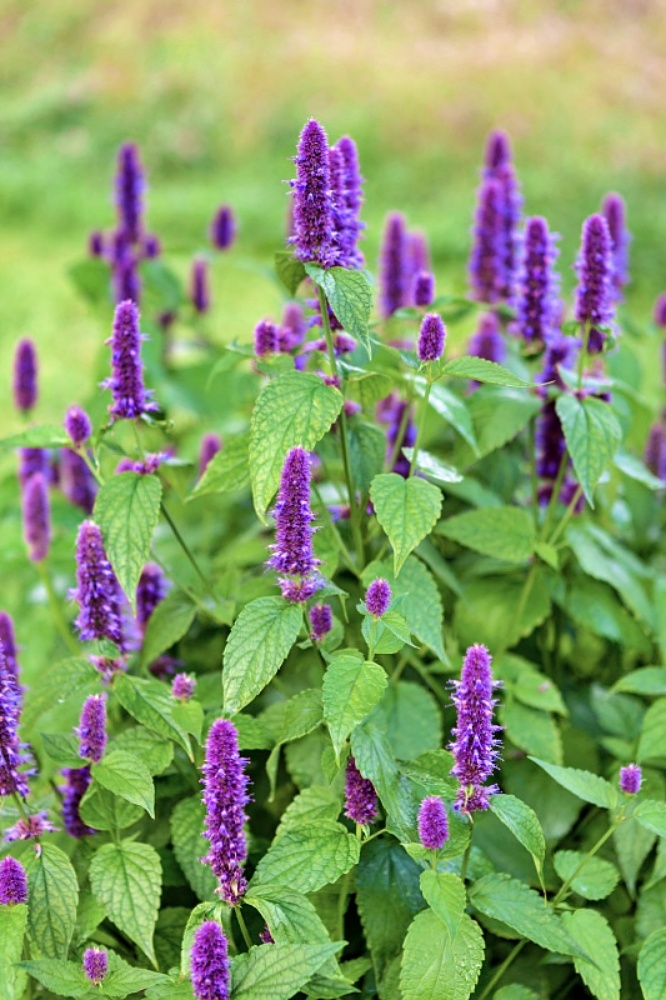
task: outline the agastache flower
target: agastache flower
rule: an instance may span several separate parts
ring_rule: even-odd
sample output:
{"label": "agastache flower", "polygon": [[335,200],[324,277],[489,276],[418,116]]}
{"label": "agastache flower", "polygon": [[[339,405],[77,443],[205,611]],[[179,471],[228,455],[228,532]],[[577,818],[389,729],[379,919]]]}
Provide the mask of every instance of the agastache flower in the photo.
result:
{"label": "agastache flower", "polygon": [[506,344],[500,328],[499,320],[493,312],[483,313],[480,319],[477,329],[468,341],[467,352],[470,356],[482,358],[493,362],[500,363],[504,360],[506,353]]}
{"label": "agastache flower", "polygon": [[91,521],[84,521],[79,528],[76,553],[77,569],[77,586],[72,593],[72,598],[78,602],[80,611],[75,623],[83,641],[107,638],[121,649],[125,648],[122,623],[120,587],[105,552],[99,527]]}
{"label": "agastache flower", "polygon": [[436,313],[429,313],[424,316],[421,324],[417,347],[417,355],[420,363],[428,363],[438,360],[443,353],[446,334],[445,326],[440,316]]}
{"label": "agastache flower", "polygon": [[307,328],[302,308],[298,303],[290,302],[285,305],[279,330],[279,346],[281,352],[287,353],[297,347],[303,342]]}
{"label": "agastache flower", "polygon": [[336,144],[342,163],[342,190],[344,209],[344,218],[339,240],[342,256],[341,265],[349,267],[362,267],[364,262],[363,254],[358,248],[358,243],[365,225],[360,220],[360,210],[363,202],[362,187],[363,179],[360,173],[358,153],[355,142],[349,136],[343,136]]}
{"label": "agastache flower", "polygon": [[49,498],[47,480],[41,472],[30,477],[23,489],[23,518],[24,534],[30,560],[34,562],[41,562],[47,557],[51,538]]}
{"label": "agastache flower", "polygon": [[483,175],[486,180],[493,180],[498,183],[500,192],[501,236],[502,244],[501,257],[503,269],[503,276],[500,282],[500,297],[508,301],[512,294],[518,263],[519,238],[518,233],[522,200],[514,167],[508,135],[499,129],[490,134],[486,147],[485,162]]}
{"label": "agastache flower", "polygon": [[631,238],[626,226],[626,210],[624,200],[618,193],[610,192],[603,200],[601,211],[606,220],[610,236],[613,271],[612,280],[616,301],[621,301],[623,296],[623,288],[629,281],[628,268],[628,246]]}
{"label": "agastache flower", "polygon": [[479,193],[475,219],[474,240],[469,263],[469,275],[473,298],[479,301],[494,304],[502,299],[506,283],[504,255],[504,242],[502,207],[502,189],[496,180],[487,180],[482,183]]}
{"label": "agastache flower", "polygon": [[645,449],[645,461],[647,466],[652,473],[666,483],[666,428],[662,422],[654,422],[650,429]]}
{"label": "agastache flower", "polygon": [[173,678],[172,685],[172,693],[173,697],[181,701],[186,702],[190,700],[193,695],[196,688],[196,679],[192,676],[185,673],[180,673]]}
{"label": "agastache flower", "polygon": [[106,976],[108,971],[108,956],[106,950],[94,948],[89,948],[85,950],[82,963],[85,976],[96,986],[100,984]]}
{"label": "agastache flower", "polygon": [[158,605],[165,598],[168,591],[167,581],[160,567],[152,563],[146,565],[141,573],[137,587],[136,603],[137,609],[136,619],[142,634],[144,633],[150,618]]}
{"label": "agastache flower", "polygon": [[20,819],[11,827],[7,829],[3,839],[7,842],[22,841],[26,841],[39,838],[48,832],[56,832],[56,827],[48,820],[47,811],[42,812]]}
{"label": "agastache flower", "polygon": [[21,709],[21,691],[14,673],[7,663],[4,647],[0,642],[0,796],[9,796],[15,793],[24,797],[28,794],[28,785],[26,776],[19,771],[27,761],[27,756],[19,740],[18,731]]}
{"label": "agastache flower", "polygon": [[226,937],[220,925],[214,921],[205,921],[195,932],[190,956],[192,985],[196,1000],[228,1000],[230,993],[230,966],[228,958],[228,946]]}
{"label": "agastache flower", "polygon": [[103,383],[103,387],[111,389],[113,402],[109,409],[112,419],[140,417],[144,413],[157,409],[156,404],[150,400],[150,392],[145,389],[141,356],[141,342],[143,338],[139,329],[139,313],[137,307],[132,300],[121,301],[115,311],[112,336],[107,342],[112,346],[112,376]]}
{"label": "agastache flower", "polygon": [[429,247],[426,236],[421,230],[411,230],[407,236],[407,254],[410,272],[414,276],[420,272],[432,273]]}
{"label": "agastache flower", "polygon": [[131,301],[138,305],[141,297],[141,282],[136,265],[136,262],[131,252],[127,251],[118,257],[113,264],[113,281],[114,301],[118,305],[126,301]]}
{"label": "agastache flower", "polygon": [[161,249],[160,239],[155,234],[147,234],[142,237],[141,246],[142,254],[145,259],[155,259],[160,255]]}
{"label": "agastache flower", "polygon": [[192,265],[190,285],[190,298],[194,308],[197,313],[202,314],[208,311],[210,307],[210,296],[208,274],[208,265],[207,260],[203,257],[199,257],[194,260]]}
{"label": "agastache flower", "polygon": [[49,460],[47,450],[39,448],[21,448],[19,451],[19,481],[23,487],[32,476],[38,473],[43,473],[46,478],[49,474]]}
{"label": "agastache flower", "polygon": [[461,782],[457,797],[457,808],[466,813],[489,808],[489,796],[497,792],[497,785],[485,786],[486,782],[496,768],[499,742],[494,735],[502,728],[492,723],[493,708],[496,702],[491,693],[498,685],[492,678],[490,654],[485,646],[477,644],[469,647],[465,655],[460,682],[454,682],[455,692],[452,698],[457,711],[456,727],[451,731],[456,740],[449,746],[456,760],[451,773]]}
{"label": "agastache flower", "polygon": [[20,340],[17,346],[14,361],[14,379],[13,386],[15,407],[24,413],[28,413],[35,407],[38,392],[37,385],[37,360],[35,344],[30,338]]}
{"label": "agastache flower", "polygon": [[412,278],[411,291],[411,300],[416,307],[426,307],[432,304],[435,297],[435,293],[434,276],[428,271],[422,270],[416,272]]}
{"label": "agastache flower", "polygon": [[28,891],[27,876],[23,865],[11,856],[6,856],[0,863],[0,905],[11,905],[23,904],[28,901]]}
{"label": "agastache flower", "polygon": [[62,818],[65,830],[68,835],[77,839],[93,834],[97,832],[84,823],[80,815],[80,805],[92,779],[89,765],[79,768],[63,768],[62,773],[66,783],[60,788],[63,796],[62,809]]}
{"label": "agastache flower", "polygon": [[255,354],[259,359],[280,351],[279,332],[277,327],[271,320],[265,319],[257,324],[254,331],[254,348]]}
{"label": "agastache flower", "polygon": [[578,285],[576,295],[575,318],[588,329],[587,349],[589,353],[601,353],[608,334],[598,327],[611,325],[614,319],[613,290],[613,269],[611,239],[606,219],[602,215],[596,214],[589,217],[583,225],[581,248],[575,267],[578,274]]}
{"label": "agastache flower", "polygon": [[312,118],[304,127],[300,135],[295,161],[297,177],[292,183],[294,236],[289,239],[294,244],[296,259],[305,262],[315,262],[324,267],[330,267],[337,263],[337,255],[333,238],[333,206],[331,194],[328,142],[325,129]]}
{"label": "agastache flower", "polygon": [[354,822],[360,825],[370,825],[376,820],[378,815],[377,796],[372,782],[362,776],[358,769],[354,758],[349,756],[346,767],[345,790],[345,815]]}
{"label": "agastache flower", "polygon": [[68,409],[65,417],[64,424],[65,429],[71,440],[75,448],[79,448],[90,438],[92,431],[92,425],[89,417],[83,409],[77,406],[73,406]]}
{"label": "agastache flower", "polygon": [[620,769],[620,773],[619,782],[622,792],[633,795],[639,793],[642,781],[642,771],[640,765],[630,764]]}
{"label": "agastache flower", "polygon": [[278,497],[273,513],[276,521],[276,542],[271,547],[273,553],[266,564],[281,574],[279,581],[283,595],[287,600],[300,603],[308,599],[321,585],[316,574],[316,568],[319,564],[313,552],[311,523],[315,516],[310,508],[310,483],[311,477],[310,456],[304,449],[297,447],[288,452],[283,466]]}
{"label": "agastache flower", "polygon": [[88,515],[92,514],[97,490],[95,480],[89,468],[83,458],[76,452],[68,448],[61,450],[60,481],[62,492],[71,503],[79,507]]}
{"label": "agastache flower", "polygon": [[313,642],[319,642],[332,630],[332,612],[330,606],[325,604],[318,604],[310,608],[309,615],[311,630],[311,638]]}
{"label": "agastache flower", "polygon": [[217,209],[210,227],[210,237],[212,245],[219,250],[225,250],[230,248],[234,240],[236,232],[236,226],[232,209],[227,205],[222,205]]}
{"label": "agastache flower", "polygon": [[203,801],[206,807],[205,835],[210,842],[210,848],[205,859],[220,882],[217,892],[231,905],[235,905],[245,893],[246,883],[242,868],[247,856],[247,847],[243,828],[247,818],[244,808],[250,800],[247,791],[249,780],[244,771],[247,760],[239,756],[237,731],[231,721],[220,719],[213,723],[206,744],[206,758],[202,769],[204,789]]}
{"label": "agastache flower", "polygon": [[89,696],[84,703],[81,714],[78,732],[80,740],[79,752],[81,757],[90,760],[94,763],[99,763],[103,757],[107,742],[106,727],[106,694]]}
{"label": "agastache flower", "polygon": [[554,236],[549,233],[547,221],[541,217],[533,217],[526,221],[523,258],[517,281],[514,303],[518,314],[512,330],[529,343],[540,345],[548,343],[557,332],[560,307],[557,295],[558,283],[552,266],[558,255],[554,242]]}
{"label": "agastache flower", "polygon": [[407,304],[411,271],[408,259],[408,238],[404,216],[400,213],[394,212],[388,215],[385,225],[382,243],[380,266],[380,312],[383,318],[387,318]]}
{"label": "agastache flower", "polygon": [[201,440],[199,455],[198,466],[199,476],[202,476],[212,459],[222,449],[222,441],[220,436],[215,433],[207,433]]}
{"label": "agastache flower", "polygon": [[365,597],[365,603],[368,613],[374,617],[380,617],[388,611],[392,596],[389,582],[382,578],[378,578],[371,582],[367,589]]}
{"label": "agastache flower", "polygon": [[126,237],[129,242],[136,242],[139,238],[141,232],[143,205],[143,195],[145,187],[144,175],[140,161],[137,146],[133,143],[124,143],[118,151],[117,169],[115,185],[117,214],[120,230]]}
{"label": "agastache flower", "polygon": [[421,803],[418,815],[418,824],[419,838],[423,846],[430,850],[440,850],[449,837],[448,820],[445,805],[439,796],[432,796],[424,799]]}
{"label": "agastache flower", "polygon": [[4,654],[6,667],[15,680],[18,681],[19,673],[16,655],[16,643],[13,622],[8,612],[0,611],[0,649]]}

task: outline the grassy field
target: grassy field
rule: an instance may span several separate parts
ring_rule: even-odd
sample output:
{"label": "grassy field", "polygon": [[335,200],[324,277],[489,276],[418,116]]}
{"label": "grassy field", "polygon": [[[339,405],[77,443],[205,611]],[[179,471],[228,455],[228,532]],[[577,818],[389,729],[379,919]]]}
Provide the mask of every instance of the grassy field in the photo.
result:
{"label": "grassy field", "polygon": [[[384,212],[399,207],[431,237],[440,291],[464,290],[471,217],[484,136],[497,124],[511,132],[528,214],[544,214],[562,236],[560,269],[568,289],[582,221],[610,188],[625,194],[633,237],[629,311],[640,324],[648,321],[654,296],[666,286],[666,101],[666,6],[656,0],[559,1],[462,0],[401,4],[355,0],[267,3],[155,0],[54,0],[30,5],[6,0],[0,6],[3,51],[0,60],[0,365],[6,384],[15,339],[29,333],[38,341],[45,371],[39,417],[58,419],[66,405],[90,391],[92,361],[101,340],[99,326],[73,292],[66,271],[82,255],[89,230],[112,223],[110,188],[116,146],[127,137],[139,142],[149,174],[149,224],[163,238],[168,258],[185,274],[191,254],[204,244],[208,219],[218,202],[230,201],[241,220],[240,242],[215,276],[216,311],[210,323],[216,338],[249,338],[254,321],[279,306],[279,291],[261,271],[282,244],[290,161],[300,126],[312,114],[324,123],[332,138],[348,132],[358,141],[366,179],[367,257],[373,267]],[[656,397],[656,343],[648,340],[640,347]],[[17,421],[4,410],[1,432],[13,430]]]}

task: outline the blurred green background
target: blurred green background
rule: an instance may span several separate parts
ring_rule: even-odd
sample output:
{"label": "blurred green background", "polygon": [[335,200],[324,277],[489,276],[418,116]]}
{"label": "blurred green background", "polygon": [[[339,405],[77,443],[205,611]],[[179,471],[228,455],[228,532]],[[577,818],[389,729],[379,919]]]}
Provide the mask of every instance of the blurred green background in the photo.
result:
{"label": "blurred green background", "polygon": [[[7,396],[14,343],[26,334],[38,341],[43,371],[38,419],[60,420],[67,404],[85,399],[91,388],[93,360],[105,333],[70,284],[66,270],[84,255],[88,231],[113,223],[111,188],[116,147],[125,139],[138,141],[149,177],[148,225],[163,238],[167,260],[185,276],[193,252],[205,247],[208,222],[218,203],[231,202],[240,222],[240,237],[232,252],[215,266],[210,334],[216,339],[249,339],[256,319],[279,308],[281,293],[265,271],[284,238],[287,186],[298,130],[310,115],[320,119],[332,140],[347,132],[357,140],[366,182],[367,259],[374,269],[383,216],[391,208],[406,210],[411,224],[426,229],[434,252],[439,292],[463,291],[475,192],[485,135],[497,125],[510,131],[528,214],[544,214],[562,236],[560,269],[568,291],[583,217],[596,210],[604,193],[614,188],[626,197],[633,244],[628,311],[639,327],[648,330],[654,296],[666,287],[666,4],[657,0],[513,0],[414,0],[409,4],[357,0],[268,2],[196,0],[41,0],[2,0],[0,75],[0,366]],[[657,399],[657,340],[646,333],[638,347],[648,374],[648,394]],[[1,418],[3,434],[16,429],[19,423],[6,406]]]}

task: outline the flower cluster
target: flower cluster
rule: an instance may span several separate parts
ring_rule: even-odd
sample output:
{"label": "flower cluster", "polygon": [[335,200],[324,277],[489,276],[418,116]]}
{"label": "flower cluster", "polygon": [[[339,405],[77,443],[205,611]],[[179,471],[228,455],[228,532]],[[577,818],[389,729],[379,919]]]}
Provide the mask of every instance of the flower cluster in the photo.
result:
{"label": "flower cluster", "polygon": [[346,767],[345,788],[345,815],[359,825],[371,825],[378,817],[377,795],[372,782],[362,776],[358,769],[354,758],[349,756]]}
{"label": "flower cluster", "polygon": [[289,451],[284,463],[277,500],[273,513],[276,521],[276,542],[271,547],[272,555],[266,564],[280,573],[279,582],[283,596],[291,602],[304,603],[320,588],[322,582],[316,571],[319,562],[314,555],[312,540],[313,531],[311,524],[315,516],[310,507],[310,484],[311,478],[310,455],[304,449],[297,447]]}
{"label": "flower cluster", "polygon": [[109,639],[122,650],[126,645],[123,629],[120,587],[105,552],[99,527],[91,521],[84,521],[79,528],[76,551],[77,571],[77,586],[71,596],[80,604],[76,625],[83,640]]}
{"label": "flower cluster", "polygon": [[139,329],[139,314],[136,304],[130,299],[119,302],[115,312],[112,335],[108,342],[112,349],[112,376],[103,383],[103,387],[111,389],[113,400],[109,410],[112,420],[123,418],[135,418],[157,409],[157,405],[150,400],[150,392],[145,389],[141,356],[141,342],[143,338]]}
{"label": "flower cluster", "polygon": [[492,695],[493,689],[498,686],[498,682],[493,681],[490,654],[485,646],[477,644],[469,647],[465,655],[460,681],[454,682],[455,692],[452,699],[457,711],[457,722],[452,734],[455,738],[450,747],[455,759],[455,763],[451,773],[458,779],[460,786],[456,802],[459,810],[466,813],[488,808],[489,796],[499,791],[495,785],[485,786],[486,782],[496,768],[499,742],[495,737],[500,728],[492,722],[493,710],[496,700]]}
{"label": "flower cluster", "polygon": [[246,883],[242,868],[247,855],[247,847],[243,828],[247,818],[244,808],[250,800],[247,791],[249,780],[244,771],[247,760],[239,756],[237,731],[229,720],[217,720],[210,729],[206,745],[206,758],[202,768],[204,789],[203,800],[206,808],[205,835],[211,844],[205,859],[220,882],[217,892],[231,905],[235,905],[245,893]]}

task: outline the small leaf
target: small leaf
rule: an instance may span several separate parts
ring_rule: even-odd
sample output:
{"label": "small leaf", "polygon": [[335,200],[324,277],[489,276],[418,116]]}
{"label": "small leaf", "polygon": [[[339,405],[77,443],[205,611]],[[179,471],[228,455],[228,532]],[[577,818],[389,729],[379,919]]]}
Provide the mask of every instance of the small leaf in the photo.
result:
{"label": "small leaf", "polygon": [[341,824],[321,819],[317,824],[290,827],[274,842],[258,864],[251,883],[252,890],[269,885],[279,885],[304,894],[314,892],[337,879],[348,871],[359,861],[360,844],[356,837],[349,834]]}
{"label": "small leaf", "polygon": [[483,386],[473,394],[467,405],[471,416],[476,445],[476,449],[458,447],[454,455],[454,461],[457,467],[464,469],[479,458],[486,456],[515,438],[518,434],[542,408],[541,400],[522,390],[492,386]]}
{"label": "small leaf", "polygon": [[190,740],[187,734],[174,717],[174,708],[176,704],[167,687],[158,681],[132,677],[123,673],[116,676],[113,689],[115,695],[128,713],[148,728],[176,742],[191,756]]}
{"label": "small leaf", "polygon": [[75,926],[79,893],[78,881],[72,864],[62,850],[50,843],[43,843],[40,855],[30,854],[26,856],[25,865],[28,877],[29,901],[29,938],[32,946],[46,958],[66,958]]}
{"label": "small leaf", "polygon": [[666,695],[666,667],[648,666],[633,671],[618,680],[613,686],[612,690],[616,692],[625,692],[647,696],[661,696]]}
{"label": "small leaf", "polygon": [[367,723],[356,727],[351,736],[352,753],[361,774],[372,782],[386,812],[389,824],[399,835],[401,840],[408,842],[412,839],[412,832],[415,820],[415,811],[411,793],[407,781],[401,777],[391,746],[385,734],[375,725]]}
{"label": "small leaf", "polygon": [[256,947],[232,960],[232,993],[234,1000],[288,1000],[342,947],[342,943],[322,944],[315,945],[284,945],[272,944]]}
{"label": "small leaf", "polygon": [[666,803],[649,799],[641,801],[631,816],[637,821],[646,829],[662,837],[666,837]]}
{"label": "small leaf", "polygon": [[666,926],[656,930],[650,934],[644,942],[639,953],[637,970],[644,1000],[665,1000],[666,996]]}
{"label": "small leaf", "polygon": [[[553,859],[556,872],[564,883],[575,875],[571,882],[571,889],[586,899],[595,901],[606,898],[615,888],[619,880],[619,873],[616,867],[612,863],[596,857],[589,857],[581,852],[565,850],[556,852]],[[579,874],[574,875],[583,861],[586,861]]]}
{"label": "small leaf", "polygon": [[78,750],[80,742],[76,736],[61,734],[47,734],[41,733],[41,738],[44,751],[50,759],[54,761],[61,767],[79,768],[85,765]]}
{"label": "small leaf", "polygon": [[620,1000],[620,966],[617,942],[614,934],[605,918],[597,911],[589,909],[563,913],[564,926],[573,939],[579,943],[588,957],[574,956],[574,966],[593,996],[600,1000]]}
{"label": "small leaf", "polygon": [[[463,476],[452,466],[445,464],[432,454],[420,449],[417,456],[416,470],[421,472],[430,480],[440,485],[445,485],[462,482]],[[401,450],[411,464],[415,449],[409,447],[405,447]]]}
{"label": "small leaf", "polygon": [[2,970],[2,983],[0,987],[0,995],[3,1000],[22,1000],[27,984],[26,972],[19,968],[23,950],[23,944],[28,918],[28,908],[26,904],[17,904],[12,906],[0,905],[0,970]]}
{"label": "small leaf", "polygon": [[275,269],[279,279],[292,297],[295,296],[299,286],[306,276],[305,265],[300,261],[296,260],[290,250],[278,251],[274,256]]}
{"label": "small leaf", "polygon": [[622,431],[618,421],[609,404],[593,397],[587,397],[581,401],[577,397],[570,395],[561,395],[556,402],[556,408],[576,475],[591,506],[594,507],[593,496],[594,490],[604,472],[608,469],[622,437]]}
{"label": "small leaf", "polygon": [[250,483],[250,475],[248,455],[250,434],[246,432],[232,437],[210,461],[194,489],[188,498],[188,501],[210,494],[225,494],[243,489]]}
{"label": "small leaf", "polygon": [[614,809],[618,801],[618,793],[614,787],[604,779],[588,771],[554,765],[532,756],[533,761],[547,773],[560,785],[582,800],[603,808]]}
{"label": "small leaf", "polygon": [[362,495],[367,492],[374,477],[382,471],[387,447],[385,435],[380,428],[360,420],[356,419],[350,423],[348,433],[349,451],[352,479],[355,486]]}
{"label": "small leaf", "polygon": [[464,884],[459,877],[451,873],[426,870],[420,875],[420,887],[425,900],[433,911],[445,925],[452,940],[456,936],[466,905],[466,893]]}
{"label": "small leaf", "polygon": [[[23,975],[27,973],[43,986],[60,996],[89,999],[92,995],[92,983],[85,977],[81,964],[74,963],[63,959],[39,959],[22,963]],[[13,994],[6,995],[3,991],[1,1000],[8,1000]]]}
{"label": "small leaf", "polygon": [[348,333],[360,340],[370,356],[372,352],[371,343],[368,331],[368,323],[372,307],[372,287],[367,273],[359,270],[350,270],[340,267],[335,267],[325,270],[314,264],[305,264],[305,270],[309,277],[322,288],[334,314]]}
{"label": "small leaf", "polygon": [[[433,384],[431,390],[428,401],[429,406],[458,432],[472,450],[476,450],[476,440],[471,416],[466,403],[445,386],[440,384]],[[415,377],[411,380],[419,396],[424,397],[426,385],[425,378]]]}
{"label": "small leaf", "polygon": [[406,479],[395,473],[377,475],[372,484],[370,493],[378,521],[386,533],[394,551],[394,571],[397,576],[409,555],[430,531],[438,518],[441,509],[442,495],[438,488],[420,478],[410,477]]}
{"label": "small leaf", "polygon": [[483,936],[479,927],[469,916],[463,914],[458,934],[452,940],[444,924],[436,914],[429,910],[416,916],[410,927],[405,940],[400,979],[401,1000],[466,1000],[474,990],[483,961],[484,949]]}
{"label": "small leaf", "polygon": [[199,795],[181,800],[176,804],[171,815],[171,831],[174,853],[194,893],[202,900],[215,900],[216,879],[208,865],[202,863],[202,859],[208,851],[209,841],[203,836],[205,809]]}
{"label": "small leaf", "polygon": [[363,721],[380,700],[387,685],[387,674],[377,663],[364,662],[356,655],[356,651],[342,651],[334,654],[324,676],[322,693],[323,697],[324,717],[330,733],[337,761],[341,750],[347,738],[356,725]]}
{"label": "small leaf", "polygon": [[250,602],[241,612],[233,626],[224,651],[224,665],[222,677],[225,710],[233,714],[245,707],[266,687],[282,665],[298,636],[302,621],[302,608],[296,604],[285,604],[281,599],[273,597],[263,597]]}
{"label": "small leaf", "polygon": [[363,582],[366,587],[377,577],[384,577],[389,583],[394,599],[400,599],[400,610],[404,615],[409,628],[421,642],[429,646],[438,658],[446,663],[447,659],[443,645],[442,632],[444,614],[441,596],[434,577],[417,557],[409,556],[397,578],[394,574],[390,562],[373,562],[366,567],[362,575]]}
{"label": "small leaf", "polygon": [[174,751],[172,743],[143,727],[134,726],[123,730],[120,734],[112,739],[109,747],[111,751],[120,750],[129,752],[140,758],[141,762],[145,767],[150,775],[159,775],[168,767],[172,760]]}
{"label": "small leaf", "polygon": [[150,616],[143,640],[141,651],[141,660],[143,665],[149,665],[158,657],[182,638],[188,631],[194,619],[196,612],[196,607],[188,596],[182,590],[174,589],[159,603]]}
{"label": "small leaf", "polygon": [[28,428],[8,438],[0,439],[0,451],[21,448],[43,448],[47,449],[64,447],[71,444],[70,438],[61,426],[53,425],[42,425]]}
{"label": "small leaf", "polygon": [[31,729],[34,723],[57,704],[61,703],[66,696],[72,696],[80,692],[93,693],[96,687],[100,690],[101,676],[87,657],[73,657],[59,661],[42,674],[39,685],[32,686],[27,690],[25,708],[22,718],[27,729]]}
{"label": "small leaf", "polygon": [[528,512],[516,507],[507,506],[496,508],[489,507],[466,512],[447,519],[438,525],[437,532],[485,555],[495,558],[517,563],[526,562],[533,554],[536,541],[536,534],[533,519]]}
{"label": "small leaf", "polygon": [[99,763],[91,765],[91,775],[103,787],[129,802],[141,806],[154,819],[154,808],[155,792],[151,775],[142,760],[134,754],[119,750],[108,752]]}
{"label": "small leaf", "polygon": [[162,882],[162,869],[159,856],[152,846],[125,840],[115,844],[106,844],[97,850],[90,865],[89,874],[92,889],[99,903],[105,907],[111,921],[156,964],[153,943],[153,934],[158,914]]}
{"label": "small leaf", "polygon": [[478,382],[516,388],[533,388],[533,383],[524,380],[516,376],[507,369],[497,363],[480,358],[470,356],[453,359],[444,364],[442,373],[450,376],[473,379]]}
{"label": "small leaf", "polygon": [[492,796],[490,800],[490,809],[533,857],[538,874],[540,875],[545,857],[546,848],[544,835],[537,814],[525,803],[513,795],[501,794]]}
{"label": "small leaf", "polygon": [[563,757],[561,734],[557,725],[550,714],[527,706],[513,699],[508,699],[501,705],[499,713],[500,722],[505,728],[510,739],[518,747],[526,752],[554,764],[561,764]]}
{"label": "small leaf", "polygon": [[98,831],[118,831],[128,828],[140,820],[144,814],[143,808],[129,802],[110,792],[93,780],[81,802],[79,810],[81,818],[91,828]]}
{"label": "small leaf", "polygon": [[88,257],[73,264],[68,270],[68,276],[79,294],[94,306],[107,304],[110,299],[110,271],[108,263],[103,259],[96,257]]}

